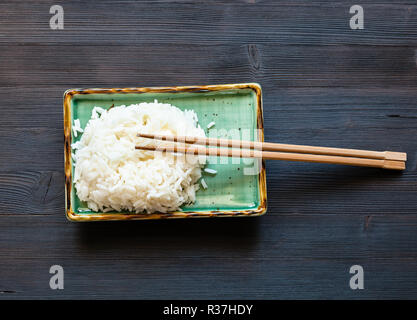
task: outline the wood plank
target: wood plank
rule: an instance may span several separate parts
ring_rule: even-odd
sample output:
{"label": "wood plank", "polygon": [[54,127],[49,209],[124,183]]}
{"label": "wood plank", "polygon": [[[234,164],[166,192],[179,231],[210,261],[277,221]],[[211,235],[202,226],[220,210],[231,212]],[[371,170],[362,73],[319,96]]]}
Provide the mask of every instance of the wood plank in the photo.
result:
{"label": "wood plank", "polygon": [[[295,214],[343,214],[347,212],[351,214],[416,214],[417,200],[415,196],[417,190],[415,170],[406,170],[403,174],[384,170],[367,168],[355,168],[342,166],[318,164],[294,164],[287,162],[273,163],[267,163],[268,215]],[[30,171],[0,172],[0,215],[64,215],[64,179],[61,171]]]}
{"label": "wood plank", "polygon": [[[414,283],[416,277],[417,257],[414,249],[417,244],[417,216],[392,215],[372,216],[342,214],[338,215],[285,215],[246,219],[175,221],[157,221],[145,223],[110,223],[70,224],[60,215],[49,217],[1,217],[0,224],[3,230],[7,226],[7,233],[0,233],[0,291],[6,292],[2,297],[15,298],[168,298],[192,299],[197,296],[201,298],[262,298],[266,299],[289,298],[404,298],[416,296],[417,292]],[[49,267],[54,264],[63,265],[65,273],[65,289],[59,292],[49,289]],[[352,264],[361,264],[365,271],[365,290],[350,290],[348,283],[350,278],[349,269]]]}
{"label": "wood plank", "polygon": [[172,44],[143,46],[139,45],[100,46],[83,45],[71,46],[60,44],[58,45],[9,45],[0,51],[0,58],[3,63],[0,67],[0,87],[23,86],[56,85],[68,88],[77,87],[151,86],[246,82],[254,81],[274,88],[293,87],[347,87],[358,88],[417,87],[416,48],[405,46],[318,46],[266,44],[254,44],[210,46]]}
{"label": "wood plank", "polygon": [[63,170],[64,162],[63,143],[64,140],[63,129],[34,128],[20,130],[15,128],[14,131],[4,129],[0,129],[0,145],[3,147],[0,155],[0,169],[10,171],[20,168],[20,170],[30,170],[43,168],[45,170]]}
{"label": "wood plank", "polygon": [[[412,171],[416,169],[415,154],[416,145],[415,141],[417,112],[415,105],[417,91],[412,89],[336,89],[329,91],[318,88],[276,89],[266,83],[264,90],[264,110],[265,136],[268,141],[287,143],[363,149],[390,150],[409,153],[408,169]],[[3,147],[1,155],[0,171],[43,170],[61,170],[63,161],[62,148],[63,139],[62,130],[62,100],[61,95],[64,87],[29,88],[19,87],[0,93],[1,104],[3,115],[0,119],[0,142]],[[28,152],[33,147],[35,152]],[[18,162],[13,160],[19,158]],[[291,164],[298,166],[302,164]]]}
{"label": "wood plank", "polygon": [[[342,135],[352,133],[352,139],[357,131],[370,130],[375,131],[389,131],[391,136],[395,130],[414,130],[417,117],[417,89],[412,87],[374,88],[333,88],[329,90],[319,87],[284,88],[277,86],[269,79],[246,79],[252,81],[259,80],[263,90],[263,101],[265,129],[271,140],[275,138],[280,140],[289,139],[303,143],[298,135],[303,134],[302,139],[314,140],[314,136],[309,133],[318,129],[335,130],[329,138],[334,139],[343,139]],[[62,99],[63,92],[72,85],[59,85],[1,87],[0,94],[0,106],[2,114],[0,118],[0,126],[4,129],[22,129],[43,128],[63,130]],[[178,79],[172,79],[165,85],[177,85],[182,84]],[[222,75],[218,75],[212,83],[220,83]],[[100,84],[107,87],[116,84],[109,82]],[[389,135],[379,142],[386,143]],[[291,128],[299,133],[291,135]],[[142,85],[148,84],[145,77]],[[346,145],[350,141],[344,138]],[[365,140],[362,147],[367,147]],[[211,84],[206,81],[202,84]],[[318,144],[324,142],[317,140]]]}
{"label": "wood plank", "polygon": [[64,205],[64,176],[61,170],[59,171],[28,171],[0,173],[0,216],[13,214],[30,215],[34,214],[41,215],[48,215],[60,213],[64,214],[65,210]]}
{"label": "wood plank", "polygon": [[18,3],[11,1],[2,1],[0,8],[0,18],[1,24],[0,43],[6,44],[17,43],[41,43],[94,44],[119,45],[125,43],[147,44],[152,43],[211,44],[215,45],[225,43],[330,44],[403,45],[417,45],[417,30],[416,7],[405,1],[394,3],[383,1],[375,3],[368,1],[363,5],[365,13],[365,29],[357,31],[349,29],[349,9],[352,4],[343,2],[322,2],[314,3],[310,1],[283,2],[269,1],[249,1],[229,2],[222,3],[218,1],[214,4],[200,1],[195,3],[187,1],[163,1],[155,2],[123,1],[122,6],[116,1],[89,1],[88,5],[83,1],[73,1],[63,4],[65,15],[65,29],[56,31],[49,29],[49,9],[51,5],[50,1],[41,1],[26,3]]}

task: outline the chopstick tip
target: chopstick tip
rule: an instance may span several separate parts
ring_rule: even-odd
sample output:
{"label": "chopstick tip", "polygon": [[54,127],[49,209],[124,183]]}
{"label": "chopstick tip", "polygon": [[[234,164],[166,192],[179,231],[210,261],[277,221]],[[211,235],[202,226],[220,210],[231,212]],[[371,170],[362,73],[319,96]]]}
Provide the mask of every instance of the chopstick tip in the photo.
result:
{"label": "chopstick tip", "polygon": [[401,161],[389,160],[385,160],[382,168],[386,169],[397,170],[405,170],[406,166],[405,167],[405,162]]}
{"label": "chopstick tip", "polygon": [[399,152],[386,151],[385,153],[386,157],[386,160],[405,161],[403,162],[407,161],[407,153]]}

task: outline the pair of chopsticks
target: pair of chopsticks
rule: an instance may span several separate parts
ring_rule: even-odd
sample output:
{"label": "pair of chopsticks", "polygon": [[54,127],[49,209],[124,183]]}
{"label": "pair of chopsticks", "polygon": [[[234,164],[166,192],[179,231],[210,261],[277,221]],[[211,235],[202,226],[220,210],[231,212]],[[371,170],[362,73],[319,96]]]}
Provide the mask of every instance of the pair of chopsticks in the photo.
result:
{"label": "pair of chopsticks", "polygon": [[[373,167],[397,170],[404,170],[407,157],[406,153],[387,151],[377,151],[350,149],[309,146],[262,142],[234,140],[200,137],[163,135],[138,133],[138,137],[146,138],[165,141],[178,142],[191,145],[182,145],[174,144],[167,146],[136,146],[135,149],[153,151],[172,152],[199,155],[228,157],[259,158],[273,160],[304,161],[308,162],[338,164],[357,166]],[[196,147],[193,145],[201,145],[206,147]],[[218,148],[208,148],[206,146],[216,147]]]}

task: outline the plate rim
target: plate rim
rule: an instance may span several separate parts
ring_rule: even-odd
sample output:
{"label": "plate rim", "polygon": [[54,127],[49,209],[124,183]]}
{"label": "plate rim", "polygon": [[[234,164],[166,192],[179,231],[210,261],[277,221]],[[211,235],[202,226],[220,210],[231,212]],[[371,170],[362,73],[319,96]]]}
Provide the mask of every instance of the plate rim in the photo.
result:
{"label": "plate rim", "polygon": [[66,216],[69,221],[81,222],[94,221],[144,220],[189,218],[218,217],[251,217],[264,215],[267,210],[266,176],[265,161],[261,160],[261,170],[258,177],[259,193],[259,204],[257,208],[241,210],[218,210],[196,211],[185,212],[179,211],[164,213],[136,214],[116,213],[105,213],[83,214],[75,213],[72,209],[71,193],[72,183],[72,170],[71,143],[72,139],[71,102],[74,96],[80,94],[84,95],[89,94],[105,93],[109,94],[120,93],[156,93],[214,91],[219,91],[237,89],[250,89],[255,92],[257,104],[256,108],[257,122],[257,128],[259,131],[258,141],[263,142],[264,138],[263,112],[262,99],[262,87],[257,83],[239,83],[235,84],[230,84],[191,86],[142,87],[118,88],[84,88],[69,89],[64,92],[63,101],[64,127],[64,155],[65,177],[65,208]]}

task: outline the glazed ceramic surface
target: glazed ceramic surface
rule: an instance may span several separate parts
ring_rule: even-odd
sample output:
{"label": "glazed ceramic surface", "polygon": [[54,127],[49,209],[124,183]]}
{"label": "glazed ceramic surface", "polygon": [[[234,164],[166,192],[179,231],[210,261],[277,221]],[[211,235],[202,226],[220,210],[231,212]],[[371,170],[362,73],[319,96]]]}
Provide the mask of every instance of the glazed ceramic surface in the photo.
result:
{"label": "glazed ceramic surface", "polygon": [[[201,172],[209,188],[197,191],[195,204],[182,206],[181,211],[168,213],[138,214],[126,212],[113,212],[105,213],[86,210],[87,205],[78,199],[72,179],[74,171],[74,163],[71,157],[71,144],[79,140],[82,134],[75,137],[71,129],[75,119],[79,119],[83,129],[91,117],[92,109],[96,106],[107,109],[112,106],[127,105],[143,102],[152,102],[156,99],[160,102],[169,103],[183,110],[188,109],[194,110],[198,116],[200,126],[205,130],[207,136],[223,138],[263,141],[262,95],[260,85],[252,84],[214,85],[208,86],[172,87],[112,89],[72,89],[65,92],[64,101],[65,163],[66,187],[66,213],[69,220],[76,221],[143,219],[203,217],[257,216],[266,212],[266,189],[265,170],[263,161],[235,158],[225,158],[209,157],[206,167],[217,170],[216,175]],[[206,129],[209,122],[216,122],[212,128]]]}

